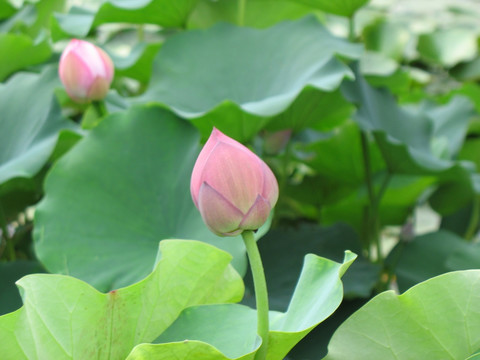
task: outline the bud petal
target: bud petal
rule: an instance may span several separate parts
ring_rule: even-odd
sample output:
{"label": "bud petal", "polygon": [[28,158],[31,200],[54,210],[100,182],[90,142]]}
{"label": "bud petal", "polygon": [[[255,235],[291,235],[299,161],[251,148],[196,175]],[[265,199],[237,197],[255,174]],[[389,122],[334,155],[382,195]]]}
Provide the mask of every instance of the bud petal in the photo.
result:
{"label": "bud petal", "polygon": [[61,56],[59,66],[59,76],[67,92],[72,99],[78,102],[84,102],[103,99],[107,93],[113,78],[114,68],[113,63],[109,56],[101,49],[86,41],[74,39],[73,38],[65,49]]}
{"label": "bud petal", "polygon": [[262,226],[266,221],[270,212],[271,208],[270,209],[270,204],[266,199],[259,195],[258,194],[256,201],[250,209],[242,220],[239,227],[245,230],[255,230]]}
{"label": "bud petal", "polygon": [[204,182],[201,186],[199,193],[200,212],[204,221],[211,231],[222,236],[236,234],[242,231],[238,229],[244,215],[234,206],[220,194],[208,184]]}

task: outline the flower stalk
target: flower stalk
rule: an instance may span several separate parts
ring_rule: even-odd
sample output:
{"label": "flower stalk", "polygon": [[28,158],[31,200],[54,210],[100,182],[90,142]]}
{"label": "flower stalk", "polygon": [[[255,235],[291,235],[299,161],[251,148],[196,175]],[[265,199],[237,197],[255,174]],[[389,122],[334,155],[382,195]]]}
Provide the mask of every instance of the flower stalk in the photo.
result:
{"label": "flower stalk", "polygon": [[268,348],[269,332],[269,310],[267,286],[260,254],[258,248],[253,231],[244,231],[242,235],[247,251],[253,278],[257,311],[257,332],[262,339],[262,344],[256,354],[255,360],[265,360]]}

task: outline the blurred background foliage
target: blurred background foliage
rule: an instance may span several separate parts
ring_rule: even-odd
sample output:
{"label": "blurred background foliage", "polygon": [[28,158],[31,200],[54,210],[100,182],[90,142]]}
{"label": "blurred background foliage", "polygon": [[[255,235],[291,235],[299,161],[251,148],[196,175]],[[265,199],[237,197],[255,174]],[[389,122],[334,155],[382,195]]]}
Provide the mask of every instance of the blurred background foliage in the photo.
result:
{"label": "blurred background foliage", "polygon": [[[265,263],[272,308],[284,311],[306,254],[313,253],[341,262],[345,248],[361,255],[344,277],[345,299],[338,311],[297,346],[288,359],[316,359],[324,355],[333,329],[374,295],[388,288],[402,292],[427,279],[449,271],[480,267],[478,233],[480,214],[480,52],[480,2],[473,0],[344,0],[340,1],[308,0],[194,0],[68,1],[64,0],[18,1],[0,0],[0,194],[1,253],[0,272],[0,313],[12,312],[22,304],[13,283],[25,274],[42,271],[74,275],[105,291],[136,282],[151,272],[158,241],[167,238],[192,238],[210,242],[230,252],[239,273],[246,274],[244,250],[240,239],[220,239],[208,233],[191,203],[188,188],[189,175],[199,147],[214,126],[252,148],[272,167],[280,183],[280,198],[269,230],[259,244]],[[105,101],[109,114],[106,121],[91,105],[73,103],[62,89],[55,69],[62,50],[71,37],[86,38],[109,52],[116,67],[114,84]],[[249,273],[245,276],[247,287],[252,287]],[[243,301],[252,304],[251,291]]]}

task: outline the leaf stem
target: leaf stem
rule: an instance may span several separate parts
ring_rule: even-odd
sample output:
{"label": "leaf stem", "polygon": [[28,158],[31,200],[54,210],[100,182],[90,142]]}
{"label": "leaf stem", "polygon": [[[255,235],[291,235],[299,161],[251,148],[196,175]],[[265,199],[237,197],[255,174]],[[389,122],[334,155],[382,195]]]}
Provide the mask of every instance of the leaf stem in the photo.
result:
{"label": "leaf stem", "polygon": [[[2,252],[6,249],[7,252],[6,255],[9,261],[14,261],[16,260],[16,256],[15,251],[13,240],[9,235],[8,229],[8,225],[3,207],[1,203],[0,204],[0,228],[2,232],[2,236],[0,240],[2,240],[1,248]],[[2,255],[1,253],[0,256]]]}
{"label": "leaf stem", "polygon": [[144,25],[142,24],[138,26],[137,30],[137,34],[138,42],[143,42],[145,37],[144,32]]}
{"label": "leaf stem", "polygon": [[373,189],[372,174],[370,159],[370,154],[368,141],[366,132],[360,129],[361,141],[362,153],[364,166],[365,176],[365,181],[367,189],[369,200],[372,205],[375,203],[375,197]]}
{"label": "leaf stem", "polygon": [[244,26],[245,18],[246,0],[238,0],[238,25],[240,26]]}
{"label": "leaf stem", "polygon": [[356,37],[355,34],[355,28],[354,15],[353,15],[348,18],[348,38],[350,42],[355,42]]}
{"label": "leaf stem", "polygon": [[473,198],[472,207],[472,211],[467,229],[465,233],[465,239],[470,240],[473,238],[478,227],[480,218],[480,199],[477,195]]}
{"label": "leaf stem", "polygon": [[269,313],[268,294],[262,261],[260,255],[253,231],[244,231],[242,235],[247,251],[248,256],[253,277],[257,310],[257,330],[258,334],[262,339],[262,344],[255,356],[255,360],[264,360],[266,357],[268,347],[269,331]]}

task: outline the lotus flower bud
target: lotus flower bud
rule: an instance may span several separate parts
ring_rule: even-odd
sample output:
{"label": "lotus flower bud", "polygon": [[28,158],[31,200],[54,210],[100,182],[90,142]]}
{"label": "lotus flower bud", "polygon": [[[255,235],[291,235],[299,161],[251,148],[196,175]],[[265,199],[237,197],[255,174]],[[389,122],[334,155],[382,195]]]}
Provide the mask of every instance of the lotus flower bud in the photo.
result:
{"label": "lotus flower bud", "polygon": [[208,140],[199,155],[194,167],[191,179],[191,193],[193,201],[200,212],[204,221],[211,231],[220,236],[235,236],[246,230],[256,230],[265,223],[278,198],[278,186],[276,178],[268,166],[257,156],[246,147],[214,128]]}
{"label": "lotus flower bud", "polygon": [[59,76],[68,94],[74,101],[82,103],[94,100],[101,100],[106,96],[113,78],[114,72],[114,66],[112,60],[103,50],[87,41],[72,39],[61,55],[59,66]]}

